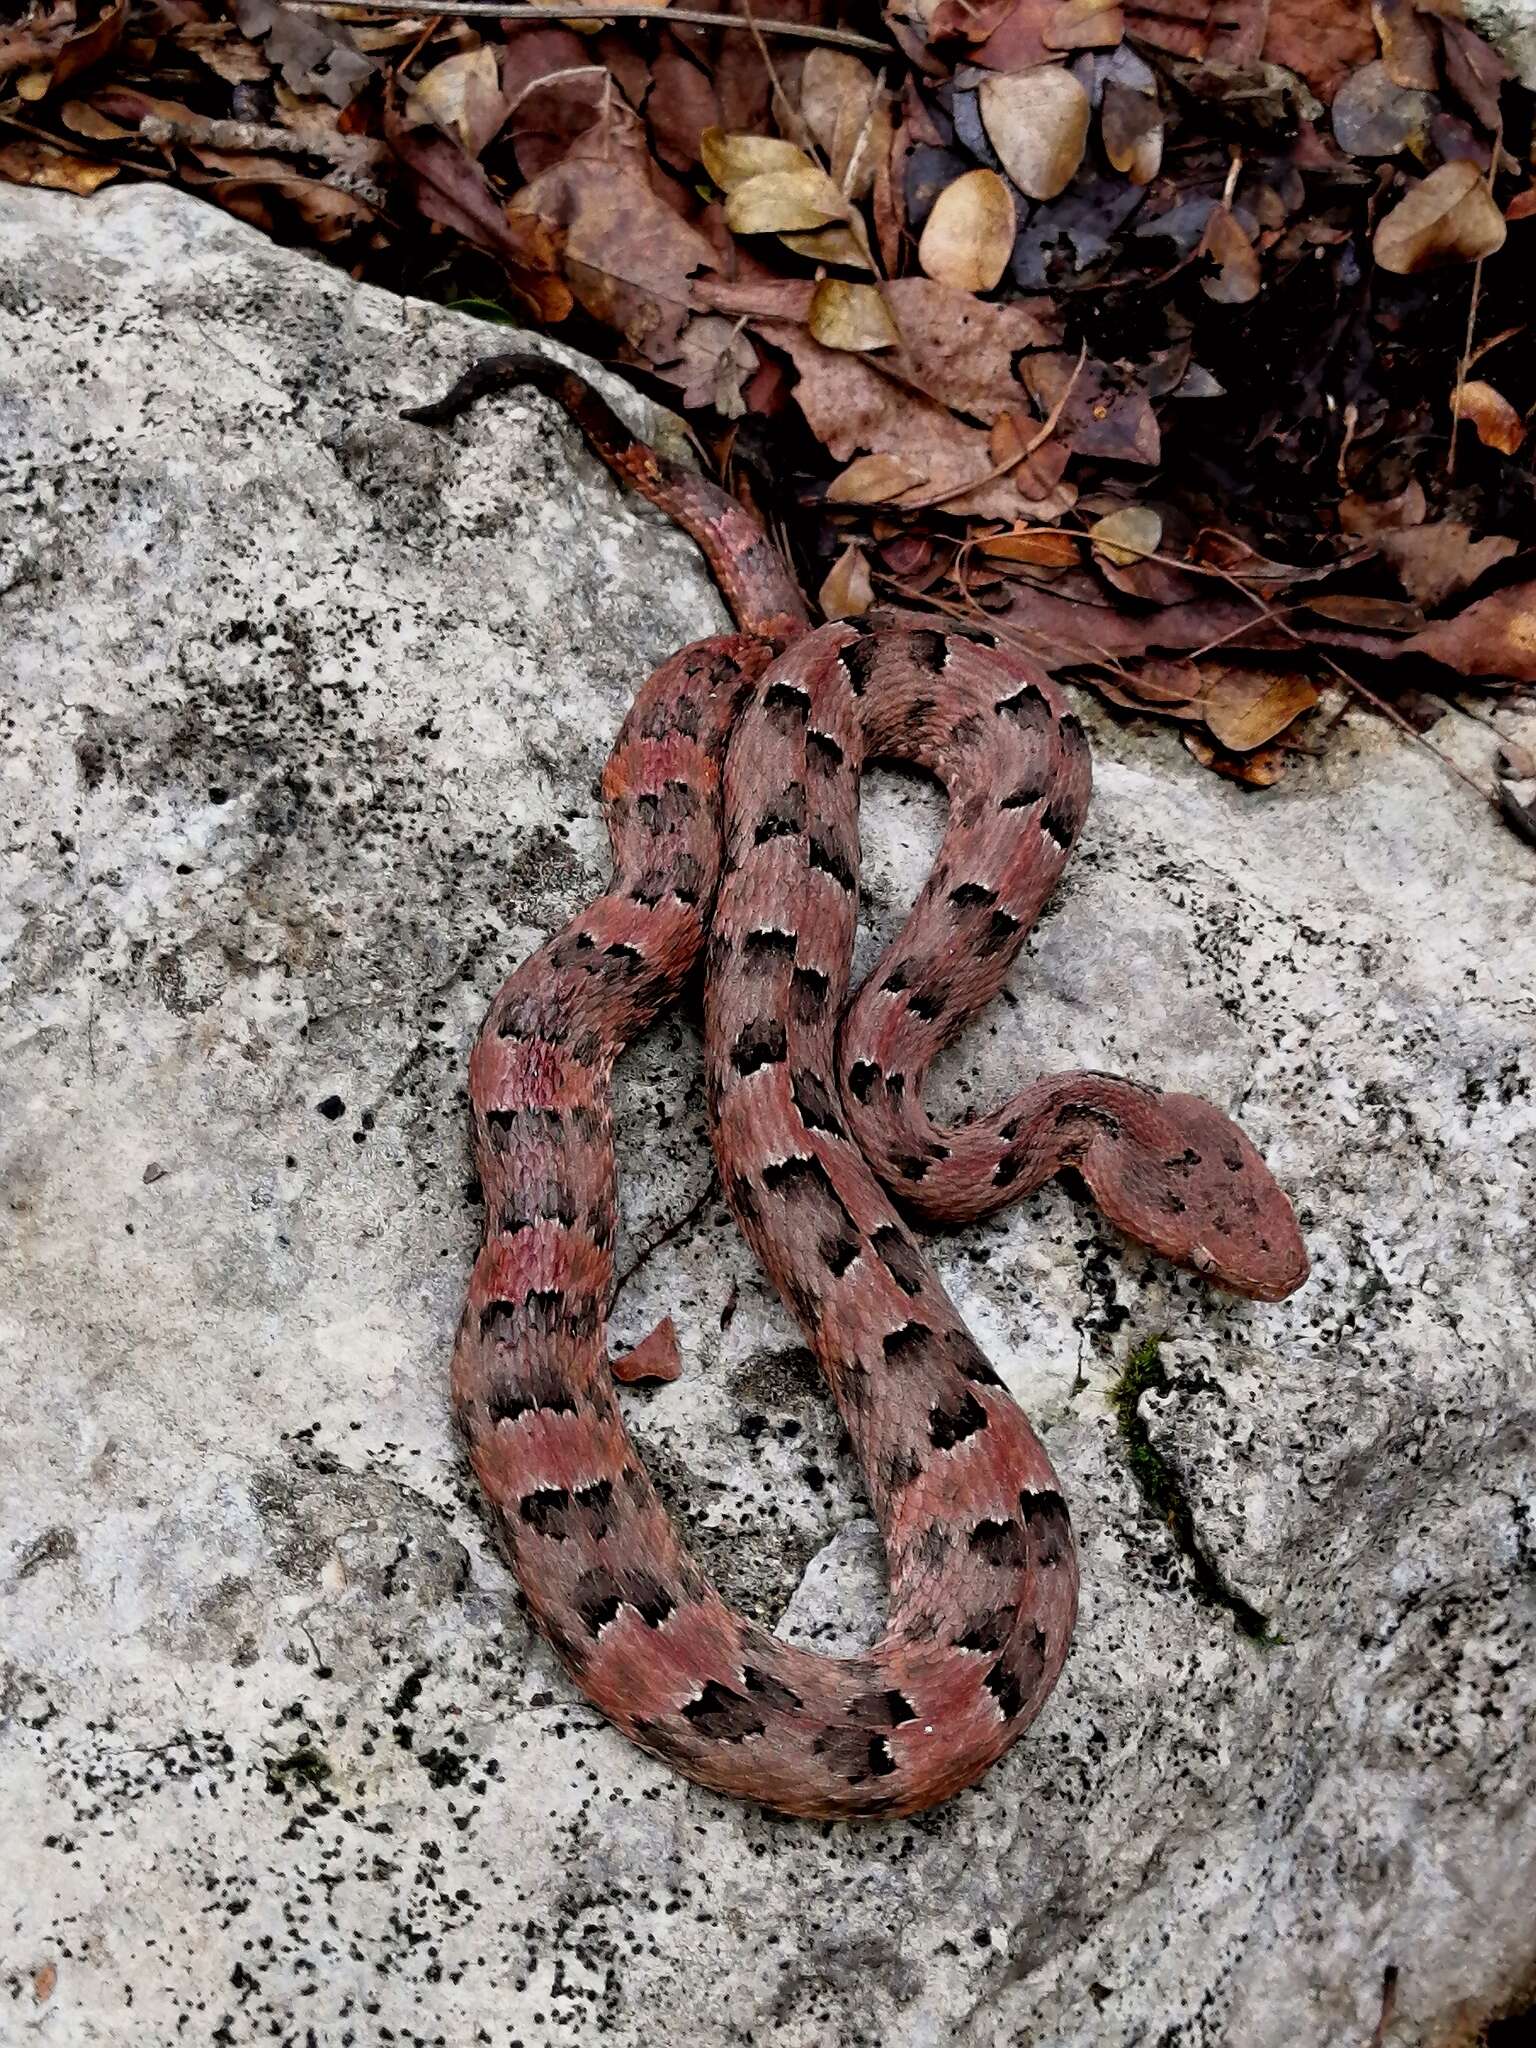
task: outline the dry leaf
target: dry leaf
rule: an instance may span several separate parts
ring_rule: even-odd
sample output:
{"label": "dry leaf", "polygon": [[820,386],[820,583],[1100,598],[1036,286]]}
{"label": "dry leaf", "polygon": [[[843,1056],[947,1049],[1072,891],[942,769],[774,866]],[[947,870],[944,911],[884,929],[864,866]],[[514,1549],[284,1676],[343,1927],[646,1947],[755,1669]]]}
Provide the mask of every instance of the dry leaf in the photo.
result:
{"label": "dry leaf", "polygon": [[1124,668],[1120,673],[1120,679],[1135,696],[1150,705],[1167,708],[1199,704],[1207,680],[1195,662],[1175,659],[1150,659]]}
{"label": "dry leaf", "polygon": [[119,165],[104,163],[67,152],[30,138],[18,138],[0,144],[0,179],[17,184],[64,191],[80,196],[90,195],[118,175]]}
{"label": "dry leaf", "polygon": [[814,229],[846,217],[849,209],[843,195],[825,172],[807,162],[803,168],[765,171],[732,188],[725,204],[725,220],[735,234],[749,234]]}
{"label": "dry leaf", "polygon": [[1536,683],[1536,584],[1528,582],[1503,589],[1475,602],[1452,618],[1435,621],[1409,640],[1397,644],[1403,651],[1426,655],[1467,676],[1482,676],[1510,682]]}
{"label": "dry leaf", "polygon": [[816,286],[809,310],[808,323],[812,336],[824,346],[835,350],[865,352],[891,347],[901,339],[881,291],[874,286],[837,279],[825,279]]}
{"label": "dry leaf", "polygon": [[1097,521],[1090,530],[1095,550],[1105,561],[1120,567],[1128,566],[1157,551],[1162,540],[1163,524],[1160,515],[1149,506],[1128,506],[1111,513]]}
{"label": "dry leaf", "polygon": [[985,537],[981,543],[982,551],[989,556],[1048,569],[1060,570],[1076,566],[1081,558],[1081,540],[1067,533],[1027,530],[1018,532],[996,534]]}
{"label": "dry leaf", "polygon": [[850,543],[843,551],[822,584],[818,599],[822,612],[827,619],[862,617],[872,606],[874,595],[868,564],[860,548]]}
{"label": "dry leaf", "polygon": [[507,106],[502,91],[500,66],[495,48],[484,43],[473,50],[445,59],[412,86],[405,106],[406,119],[413,125],[429,123],[456,139],[471,158],[477,158],[506,120]]}
{"label": "dry leaf", "polygon": [[1380,223],[1374,237],[1375,260],[1383,268],[1398,274],[1413,274],[1446,264],[1472,261],[1492,254],[1505,243],[1506,225],[1476,165],[1463,161],[1443,164],[1410,188],[1402,200]]}
{"label": "dry leaf", "polygon": [[1223,667],[1206,688],[1203,709],[1204,721],[1219,744],[1233,754],[1248,753],[1270,741],[1319,701],[1320,693],[1307,679],[1298,675],[1251,668]]}
{"label": "dry leaf", "polygon": [[825,496],[828,503],[876,504],[886,502],[920,486],[927,479],[897,457],[887,454],[872,454],[856,459],[829,484]]}
{"label": "dry leaf", "polygon": [[781,243],[793,252],[819,264],[833,264],[872,272],[874,268],[862,222],[856,214],[847,222],[835,222],[826,227],[800,232],[788,232],[780,236]]}
{"label": "dry leaf", "polygon": [[1188,731],[1183,734],[1184,746],[1202,765],[1246,786],[1262,788],[1271,787],[1283,777],[1289,767],[1289,758],[1284,748],[1269,746],[1245,753],[1230,752],[1213,745],[1198,732]]}
{"label": "dry leaf", "polygon": [[1262,279],[1259,258],[1247,233],[1229,208],[1217,205],[1211,212],[1202,241],[1202,249],[1220,265],[1216,273],[1201,278],[1202,291],[1218,303],[1233,305],[1250,303],[1260,293]]}
{"label": "dry leaf", "polygon": [[1340,87],[1332,106],[1332,124],[1336,142],[1350,155],[1361,158],[1392,156],[1407,150],[1419,155],[1424,153],[1436,104],[1427,91],[1407,88],[1392,76],[1387,65],[1379,60],[1363,66]]}
{"label": "dry leaf", "polygon": [[1043,39],[1048,48],[1056,50],[1099,49],[1113,48],[1119,44],[1125,32],[1125,15],[1119,0],[1061,0],[1045,25]]}
{"label": "dry leaf", "polygon": [[1012,252],[1017,228],[1016,209],[1007,181],[991,170],[980,169],[964,174],[940,193],[925,225],[918,249],[919,264],[928,276],[958,289],[983,292],[992,290],[1001,280]]}
{"label": "dry leaf", "polygon": [[50,1999],[57,1985],[58,1979],[57,1966],[50,1960],[38,1967],[33,1974],[33,1991],[35,2001],[40,2004],[45,2003]]}
{"label": "dry leaf", "polygon": [[1472,587],[1488,569],[1520,552],[1516,540],[1496,534],[1476,540],[1471,527],[1458,521],[1444,520],[1406,530],[1382,532],[1376,536],[1376,545],[1393,568],[1406,592],[1420,606],[1431,610]]}
{"label": "dry leaf", "polygon": [[1412,0],[1372,0],[1372,17],[1381,43],[1385,67],[1393,83],[1401,87],[1432,92],[1438,87],[1439,77],[1432,32]]}
{"label": "dry leaf", "polygon": [[749,180],[769,173],[814,170],[816,166],[804,150],[781,138],[742,133],[728,134],[717,128],[708,128],[699,137],[701,161],[710,178],[727,196]]}
{"label": "dry leaf", "polygon": [[1331,594],[1307,597],[1306,608],[1315,615],[1364,631],[1409,634],[1419,631],[1425,623],[1422,613],[1417,606],[1391,599],[1368,595]]}
{"label": "dry leaf", "polygon": [[826,156],[833,181],[855,201],[867,196],[890,149],[892,130],[887,95],[866,66],[850,53],[817,46],[805,56],[801,77],[801,115]]}
{"label": "dry leaf", "polygon": [[1483,444],[1507,455],[1514,455],[1523,443],[1526,431],[1524,421],[1514,407],[1492,386],[1479,380],[1469,380],[1458,385],[1453,393],[1452,408],[1458,417],[1470,421]]}
{"label": "dry leaf", "polygon": [[1164,128],[1159,98],[1111,78],[1105,82],[1100,109],[1101,135],[1106,155],[1114,168],[1128,176],[1134,185],[1148,185],[1161,167]]}
{"label": "dry leaf", "polygon": [[978,99],[986,134],[1010,178],[1029,198],[1051,200],[1064,190],[1080,166],[1086,144],[1090,112],[1089,96],[1073,74],[1060,66],[1044,65],[1028,71],[987,76],[980,85]]}

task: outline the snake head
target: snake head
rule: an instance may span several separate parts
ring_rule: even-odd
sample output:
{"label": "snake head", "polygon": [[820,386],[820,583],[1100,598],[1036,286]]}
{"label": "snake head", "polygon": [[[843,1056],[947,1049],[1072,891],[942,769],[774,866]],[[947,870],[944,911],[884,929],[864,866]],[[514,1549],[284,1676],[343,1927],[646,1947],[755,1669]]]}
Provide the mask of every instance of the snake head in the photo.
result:
{"label": "snake head", "polygon": [[1076,1163],[1097,1204],[1116,1226],[1163,1256],[1194,1271],[1221,1288],[1260,1300],[1279,1301],[1296,1291],[1309,1276],[1309,1261],[1292,1206],[1251,1143],[1230,1119],[1202,1098],[1148,1092],[1111,1132],[1101,1129]]}

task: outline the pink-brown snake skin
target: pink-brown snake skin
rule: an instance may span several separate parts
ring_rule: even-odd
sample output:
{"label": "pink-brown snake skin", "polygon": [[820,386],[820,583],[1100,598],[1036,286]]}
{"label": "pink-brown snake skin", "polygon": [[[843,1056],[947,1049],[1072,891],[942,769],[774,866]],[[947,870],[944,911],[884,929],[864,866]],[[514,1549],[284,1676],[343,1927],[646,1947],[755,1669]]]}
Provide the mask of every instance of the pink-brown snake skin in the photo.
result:
{"label": "pink-brown snake skin", "polygon": [[[910,618],[809,629],[795,585],[755,520],[732,498],[638,443],[582,380],[541,357],[511,356],[477,366],[443,400],[406,416],[441,423],[486,389],[527,382],[559,400],[610,467],[666,510],[701,543],[743,629],[674,654],[638,692],[602,778],[616,869],[608,889],[510,976],[494,998],[469,1062],[474,1147],[487,1213],[453,1361],[453,1399],[472,1462],[535,1620],[584,1694],[632,1740],[702,1785],[800,1816],[848,1818],[911,1814],[969,1785],[1016,1741],[1056,1683],[1075,1623],[1077,1571],[1068,1511],[1041,1443],[962,1323],[903,1217],[973,1219],[1070,1170],[1119,1229],[1231,1289],[1277,1300],[1306,1278],[1307,1260],[1290,1206],[1245,1137],[1211,1105],[1092,1072],[1043,1077],[989,1117],[941,1129],[921,1105],[928,1062],[999,988],[1066,862],[1090,796],[1090,761],[1083,728],[1045,672],[990,639]],[[840,1660],[788,1645],[728,1607],[684,1546],[625,1431],[612,1380],[676,1372],[675,1334],[668,1319],[628,1358],[610,1363],[605,1342],[616,1212],[610,1071],[621,1050],[676,996],[703,949],[707,1099],[720,1178],[733,1215],[814,1349],[860,1462],[889,1560],[889,1621],[869,1652]],[[902,930],[850,1006],[861,766],[877,756],[917,765],[944,784],[951,811],[939,857]]]}

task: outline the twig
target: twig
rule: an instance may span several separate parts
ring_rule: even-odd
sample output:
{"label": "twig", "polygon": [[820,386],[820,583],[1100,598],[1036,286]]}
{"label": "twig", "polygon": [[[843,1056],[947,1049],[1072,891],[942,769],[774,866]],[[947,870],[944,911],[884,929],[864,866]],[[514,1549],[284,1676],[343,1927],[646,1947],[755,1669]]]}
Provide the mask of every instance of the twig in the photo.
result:
{"label": "twig", "polygon": [[[287,10],[342,18],[355,13],[388,13],[405,17],[442,16],[556,23],[590,19],[595,23],[616,20],[655,20],[701,27],[754,29],[754,21],[748,16],[655,5],[573,6],[563,15],[557,5],[500,4],[500,0],[428,0],[417,6],[404,0],[282,0]],[[845,48],[871,51],[887,58],[892,54],[889,44],[854,32],[797,23],[766,20],[755,24],[757,32]]]}
{"label": "twig", "polygon": [[[1041,447],[1054,433],[1086,361],[1087,347],[1085,342],[1063,391],[1036,433],[1021,450],[983,474],[957,483],[917,500],[904,500],[890,509],[904,512],[928,509],[942,504],[1007,475]],[[1055,527],[1041,527],[1041,532],[1059,532]]]}
{"label": "twig", "polygon": [[[1480,255],[1475,263],[1463,346],[1456,373],[1456,384],[1451,396],[1452,424],[1444,474],[1447,484],[1453,481],[1461,417],[1458,398],[1472,360],[1475,323],[1480,301],[1484,262]],[[1493,142],[1485,185],[1490,198],[1503,151],[1503,127],[1501,118]]]}
{"label": "twig", "polygon": [[715,1194],[718,1186],[716,1171],[712,1168],[707,1182],[702,1192],[688,1210],[673,1220],[656,1238],[646,1245],[614,1283],[609,1304],[610,1312],[624,1287],[658,1250],[673,1240],[692,1223],[696,1221]]}

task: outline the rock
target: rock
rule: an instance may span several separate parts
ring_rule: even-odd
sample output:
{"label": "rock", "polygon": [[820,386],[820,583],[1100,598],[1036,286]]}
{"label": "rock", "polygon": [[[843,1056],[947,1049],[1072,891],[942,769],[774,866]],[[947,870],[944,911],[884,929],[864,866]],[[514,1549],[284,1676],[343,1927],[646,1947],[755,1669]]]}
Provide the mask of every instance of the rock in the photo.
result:
{"label": "rock", "polygon": [[1536,0],[1465,0],[1465,15],[1469,23],[1500,49],[1524,84],[1536,90]]}
{"label": "rock", "polygon": [[[1225,1303],[1126,1246],[1056,1189],[937,1247],[962,1310],[1045,1431],[1082,1535],[1085,1611],[1063,1683],[1034,1731],[976,1790],[920,1821],[848,1831],[792,1825],[701,1795],[625,1744],[583,1703],[521,1618],[450,1431],[445,1372],[477,1226],[463,1127],[463,1057],[495,981],[604,874],[594,780],[630,693],[652,663],[723,616],[690,547],[609,483],[543,401],[509,397],[434,435],[397,419],[500,337],[459,315],[382,296],[171,191],[115,188],[92,200],[0,189],[0,587],[14,688],[4,725],[5,1189],[4,1775],[11,2008],[66,2041],[582,2041],[732,2043],[1364,2046],[1396,1970],[1394,2048],[1440,2043],[1513,1999],[1529,1957],[1533,1711],[1530,1311],[1534,937],[1530,849],[1386,725],[1359,718],[1262,798],[1199,771],[1168,733],[1112,725],[1090,705],[1099,790],[1082,853],[1003,1002],[949,1059],[947,1103],[988,1102],[1043,1061],[1114,1067],[1204,1092],[1240,1114],[1300,1203],[1317,1271],[1285,1307]],[[617,1342],[673,1313],[688,1365],[680,1382],[622,1394],[657,1480],[734,1599],[819,1641],[879,1627],[861,1498],[815,1373],[714,1200],[621,1291]],[[673,1016],[623,1068],[624,1266],[709,1186],[695,1036]],[[868,809],[871,921],[887,935],[933,851],[937,806],[915,783],[872,777]],[[1143,1390],[1117,1414],[1109,1396],[1137,1346]]]}

